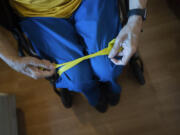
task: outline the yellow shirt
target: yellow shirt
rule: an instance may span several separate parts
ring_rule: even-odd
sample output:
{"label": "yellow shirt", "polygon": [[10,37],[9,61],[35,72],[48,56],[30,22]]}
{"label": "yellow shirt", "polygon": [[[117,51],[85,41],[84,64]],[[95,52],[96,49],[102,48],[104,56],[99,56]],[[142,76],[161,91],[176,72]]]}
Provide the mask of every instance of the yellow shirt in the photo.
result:
{"label": "yellow shirt", "polygon": [[77,9],[80,4],[82,0],[9,0],[11,5],[21,16],[28,17],[51,17],[66,18],[70,17],[75,10]]}

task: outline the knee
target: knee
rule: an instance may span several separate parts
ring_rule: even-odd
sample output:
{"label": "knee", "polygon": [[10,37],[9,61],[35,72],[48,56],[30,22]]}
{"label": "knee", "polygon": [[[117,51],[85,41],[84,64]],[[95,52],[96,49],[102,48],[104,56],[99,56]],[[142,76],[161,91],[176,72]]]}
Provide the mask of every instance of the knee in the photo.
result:
{"label": "knee", "polygon": [[63,72],[63,77],[62,79],[67,83],[65,84],[69,86],[67,87],[71,90],[79,92],[83,92],[81,91],[86,88],[89,83],[91,83],[93,79],[93,75],[92,70],[89,63],[87,62],[82,62],[71,69],[67,71],[64,74]]}
{"label": "knee", "polygon": [[108,57],[106,56],[102,57],[104,56],[98,58],[98,56],[96,59],[92,59],[91,63],[92,65],[92,67],[96,75],[100,80],[101,81],[110,81],[115,79],[121,74],[123,67],[124,66],[118,66],[112,63]]}

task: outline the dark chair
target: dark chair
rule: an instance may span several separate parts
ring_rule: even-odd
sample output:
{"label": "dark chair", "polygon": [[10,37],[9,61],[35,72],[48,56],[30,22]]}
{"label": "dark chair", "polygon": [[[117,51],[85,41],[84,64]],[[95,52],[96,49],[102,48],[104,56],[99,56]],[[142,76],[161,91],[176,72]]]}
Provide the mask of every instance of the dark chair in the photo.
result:
{"label": "dark chair", "polygon": [[[19,56],[23,57],[27,55],[30,56],[35,57],[40,59],[33,49],[29,40],[26,38],[25,37],[21,30],[18,23],[21,19],[21,18],[16,15],[10,6],[8,2],[8,0],[0,0],[0,25],[2,26],[11,32],[13,32],[12,33],[18,42],[18,50]],[[131,59],[129,63],[132,70],[139,83],[143,85],[145,82],[143,74],[143,65],[142,61],[138,55],[139,54],[135,54]],[[65,100],[71,101],[70,97],[67,96],[68,94],[66,90],[65,90],[62,92],[58,91],[56,87],[55,86],[55,82],[58,77],[58,75],[56,74],[51,77],[47,78],[46,79],[50,81],[50,82],[53,86],[54,91],[59,95],[64,103],[63,103],[67,108],[71,106],[71,104],[67,104],[63,101]],[[128,0],[119,0],[121,6],[119,7],[121,10],[121,16],[122,24],[125,25],[128,19],[128,17],[127,16],[129,7],[128,6]]]}

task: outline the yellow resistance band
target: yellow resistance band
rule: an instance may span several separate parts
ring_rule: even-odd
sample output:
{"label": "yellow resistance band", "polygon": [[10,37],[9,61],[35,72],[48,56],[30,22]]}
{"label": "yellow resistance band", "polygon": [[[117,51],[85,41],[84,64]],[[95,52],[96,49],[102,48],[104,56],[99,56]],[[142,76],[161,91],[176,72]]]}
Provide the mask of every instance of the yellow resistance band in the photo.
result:
{"label": "yellow resistance band", "polygon": [[[95,53],[79,58],[72,61],[67,62],[62,64],[57,64],[56,63],[55,68],[59,68],[58,70],[58,74],[61,76],[63,72],[67,71],[68,70],[81,62],[90,58],[92,58],[98,56],[105,55],[109,55],[110,52],[115,42],[115,39],[113,39],[113,40],[109,42],[108,47],[101,50]],[[120,53],[123,49],[122,46],[119,50]]]}

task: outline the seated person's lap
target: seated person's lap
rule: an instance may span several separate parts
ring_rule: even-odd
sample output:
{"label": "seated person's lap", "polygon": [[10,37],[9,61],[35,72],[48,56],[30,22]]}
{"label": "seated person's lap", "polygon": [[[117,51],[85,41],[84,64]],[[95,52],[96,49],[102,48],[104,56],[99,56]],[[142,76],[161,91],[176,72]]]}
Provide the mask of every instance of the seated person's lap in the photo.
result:
{"label": "seated person's lap", "polygon": [[[71,19],[49,18],[35,17],[37,18],[26,18],[21,22],[21,26],[28,37],[31,41],[35,49],[39,55],[43,58],[49,59],[58,63],[63,63],[84,56],[83,49],[85,49],[90,54],[98,51],[106,47],[107,47],[109,41],[116,37],[120,29],[120,22],[119,17],[117,0],[111,0],[113,1],[105,0],[100,0],[94,1],[88,0],[84,0],[78,10],[76,11]],[[90,80],[94,85],[96,84],[93,80],[93,74],[97,75],[101,81],[111,81],[120,74],[122,67],[117,67],[109,60],[107,56],[99,56],[97,57],[83,62],[62,74],[62,77],[58,79],[57,87],[62,88],[67,88],[71,90],[79,91],[85,89],[79,83],[85,84]],[[84,42],[80,42],[78,35],[80,35]],[[75,84],[74,88],[70,87]],[[113,71],[116,70],[117,72]]]}
{"label": "seated person's lap", "polygon": [[[71,23],[66,20],[62,19],[54,18],[28,18],[21,22],[21,26],[30,40],[31,40],[33,46],[40,57],[43,58],[50,60],[57,63],[62,63],[70,61],[78,58],[84,56],[83,51],[83,45],[81,45],[78,39],[79,39],[76,32]],[[71,90],[72,90],[72,84],[73,86],[73,90],[77,91],[81,88],[77,88],[75,87],[80,87],[79,82],[83,83],[83,81],[87,81],[92,80],[92,75],[90,66],[88,62],[89,61],[84,61],[71,69],[62,74],[62,75],[58,80],[57,87],[60,88],[67,88]]]}
{"label": "seated person's lap", "polygon": [[[84,39],[84,44],[85,42],[86,49],[89,54],[94,53],[107,47],[109,42],[117,36],[121,28],[120,18],[118,4],[118,0],[96,0],[98,1],[85,0],[81,7],[79,8],[75,14],[75,26],[80,36]],[[105,82],[106,81],[115,81],[116,79],[120,74],[122,70],[122,66],[117,66],[113,64],[107,56],[101,56],[90,59],[90,62],[93,70],[95,74],[100,80],[101,81]]]}

